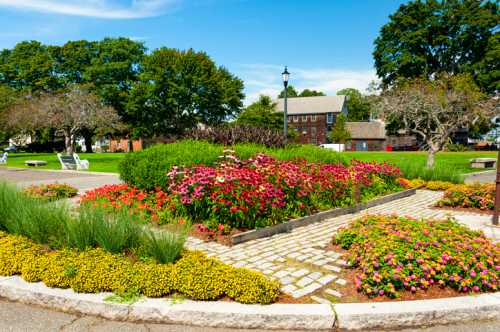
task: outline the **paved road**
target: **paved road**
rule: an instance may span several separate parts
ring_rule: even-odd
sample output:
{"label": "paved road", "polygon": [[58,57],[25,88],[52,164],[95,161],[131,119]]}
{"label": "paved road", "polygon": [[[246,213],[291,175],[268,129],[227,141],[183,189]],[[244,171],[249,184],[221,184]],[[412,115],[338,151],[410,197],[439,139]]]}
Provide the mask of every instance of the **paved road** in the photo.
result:
{"label": "paved road", "polygon": [[[218,329],[219,328],[196,327],[173,325],[132,323],[111,321],[89,316],[81,316],[48,310],[40,307],[32,306],[0,300],[0,332],[103,332],[158,332],[162,331],[167,332],[257,332],[263,330]],[[400,332],[492,332],[500,331],[500,321],[494,322],[474,323],[458,326],[442,326],[419,329],[410,329],[400,330]]]}
{"label": "paved road", "polygon": [[115,184],[120,183],[118,174],[106,173],[63,171],[55,171],[37,170],[22,168],[0,168],[0,180],[2,180],[14,183],[20,187],[23,187],[34,184],[49,183],[67,183],[79,189],[80,193],[82,193],[88,190],[102,186],[106,184]]}
{"label": "paved road", "polygon": [[468,183],[480,182],[481,183],[490,183],[495,182],[496,176],[496,171],[492,170],[493,171],[488,171],[475,173],[467,175],[465,178],[465,182]]}

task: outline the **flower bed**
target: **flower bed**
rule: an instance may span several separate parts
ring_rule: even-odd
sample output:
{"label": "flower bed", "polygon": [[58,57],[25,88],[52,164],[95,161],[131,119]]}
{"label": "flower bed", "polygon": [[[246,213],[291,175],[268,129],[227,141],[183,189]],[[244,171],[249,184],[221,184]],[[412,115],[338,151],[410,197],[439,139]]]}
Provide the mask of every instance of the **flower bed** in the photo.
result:
{"label": "flower bed", "polygon": [[282,161],[260,154],[254,158],[241,162],[231,155],[227,156],[226,161],[217,166],[207,166],[199,165],[181,169],[174,166],[168,174],[168,190],[164,191],[159,188],[151,192],[141,191],[126,185],[108,186],[86,193],[82,198],[82,202],[92,202],[115,208],[127,206],[131,209],[142,211],[159,223],[164,223],[181,218],[204,224],[209,232],[229,232],[231,228],[246,229],[261,228],[280,223],[290,219],[337,207],[353,205],[357,201],[365,201],[377,196],[402,189],[396,179],[399,175],[399,169],[386,164],[367,163],[355,161],[350,165],[313,163],[302,160]]}
{"label": "flower bed", "polygon": [[442,207],[464,208],[484,210],[485,211],[493,211],[494,207],[495,191],[495,184],[474,184],[472,185],[456,185],[451,187],[445,191],[443,197],[437,202],[437,206]]}
{"label": "flower bed", "polygon": [[420,221],[407,218],[382,216],[367,216],[350,224],[347,228],[341,229],[334,239],[334,243],[349,251],[346,258],[350,266],[356,270],[355,281],[357,290],[369,296],[385,296],[393,298],[400,296],[400,292],[423,292],[433,287],[449,287],[464,293],[473,292],[487,292],[499,290],[500,284],[500,246],[486,239],[482,233],[470,230],[450,220],[438,221],[434,220]]}
{"label": "flower bed", "polygon": [[0,275],[4,276],[19,275],[28,282],[44,282],[48,287],[71,288],[77,292],[93,293],[106,291],[124,294],[144,295],[150,297],[161,297],[173,294],[178,294],[194,300],[216,300],[226,296],[238,302],[267,304],[275,301],[279,294],[279,284],[269,280],[259,273],[240,268],[235,268],[204,256],[198,252],[184,252],[181,258],[173,264],[159,264],[152,262],[133,261],[130,257],[119,254],[112,254],[100,248],[81,251],[69,249],[57,251],[49,251],[45,248],[22,236],[12,235],[0,231]]}
{"label": "flower bed", "polygon": [[446,190],[456,185],[452,183],[444,181],[426,181],[418,178],[410,180],[404,178],[400,178],[396,180],[400,183],[401,186],[408,188],[425,189],[435,191],[441,191]]}
{"label": "flower bed", "polygon": [[34,198],[42,199],[44,200],[53,201],[61,199],[75,197],[78,193],[78,189],[73,187],[68,184],[61,183],[55,183],[53,184],[49,184],[33,185],[28,187],[23,190],[24,193]]}

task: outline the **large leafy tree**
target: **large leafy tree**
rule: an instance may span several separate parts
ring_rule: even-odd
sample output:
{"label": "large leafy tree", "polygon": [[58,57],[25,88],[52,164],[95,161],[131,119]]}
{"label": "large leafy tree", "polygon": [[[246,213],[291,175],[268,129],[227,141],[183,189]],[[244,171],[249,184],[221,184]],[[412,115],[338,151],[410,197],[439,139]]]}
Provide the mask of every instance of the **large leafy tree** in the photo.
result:
{"label": "large leafy tree", "polygon": [[130,97],[126,109],[126,118],[133,126],[135,135],[143,135],[147,136],[177,134],[181,134],[187,129],[193,128],[200,123],[211,125],[217,124],[237,115],[241,111],[243,95],[243,82],[228,72],[225,68],[216,66],[209,56],[202,52],[196,52],[191,49],[184,51],[168,48],[160,48],[153,52],[144,59],[138,81],[131,86]]}
{"label": "large leafy tree", "polygon": [[43,91],[54,91],[62,87],[61,77],[56,72],[56,62],[50,48],[37,41],[26,41],[18,43],[12,50],[3,50],[0,56],[0,83],[4,83],[17,90],[29,90],[34,92]]}
{"label": "large leafy tree", "polygon": [[389,120],[397,119],[406,130],[418,136],[425,144],[424,148],[428,151],[427,167],[433,168],[435,153],[441,151],[450,138],[458,128],[469,128],[477,124],[481,121],[500,113],[499,101],[497,97],[487,97],[474,82],[470,75],[466,74],[458,75],[441,77],[429,80],[419,78],[407,81],[399,82],[380,96],[379,107],[383,110],[385,118]]}
{"label": "large leafy tree", "polygon": [[277,112],[276,109],[277,103],[272,100],[270,96],[261,95],[258,100],[246,107],[244,111],[238,116],[236,123],[255,127],[260,127],[278,130],[281,130],[283,126],[283,112]]}
{"label": "large leafy tree", "polygon": [[17,91],[5,84],[0,84],[0,143],[3,142],[9,138],[9,132],[8,128],[5,123],[6,119],[6,115],[8,110],[11,106],[15,104],[19,95]]}
{"label": "large leafy tree", "polygon": [[391,85],[399,78],[414,78],[418,77],[431,78],[440,73],[456,74],[461,73],[470,73],[481,87],[490,92],[498,88],[499,75],[498,66],[499,32],[497,28],[500,17],[498,5],[495,1],[473,0],[416,0],[402,5],[395,13],[390,16],[390,21],[382,27],[379,37],[375,41],[374,59],[377,73],[385,85]]}
{"label": "large leafy tree", "polygon": [[370,119],[371,111],[371,105],[367,97],[363,96],[357,89],[351,88],[345,88],[337,92],[337,95],[346,95],[348,98],[347,102],[348,112],[348,121],[366,121]]}

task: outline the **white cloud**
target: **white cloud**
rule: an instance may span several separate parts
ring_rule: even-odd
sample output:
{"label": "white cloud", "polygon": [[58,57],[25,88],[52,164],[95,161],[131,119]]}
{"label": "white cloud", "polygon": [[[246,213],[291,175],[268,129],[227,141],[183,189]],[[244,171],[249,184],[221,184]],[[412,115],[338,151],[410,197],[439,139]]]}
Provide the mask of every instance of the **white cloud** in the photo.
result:
{"label": "white cloud", "polygon": [[[344,88],[356,88],[364,94],[371,81],[377,80],[375,70],[371,69],[365,70],[355,70],[324,68],[317,68],[313,69],[288,67],[289,71],[291,72],[289,84],[294,86],[299,91],[307,88],[324,92],[328,95],[334,95],[340,90]],[[258,99],[259,95],[269,95],[275,98],[283,88],[283,84],[281,80],[281,73],[283,70],[283,66],[263,64],[248,64],[244,65],[240,65],[237,71],[238,75],[243,79],[245,83],[246,95],[245,104],[249,104]]]}
{"label": "white cloud", "polygon": [[128,19],[148,17],[161,15],[172,6],[180,0],[131,0],[126,4],[121,4],[114,0],[0,0],[0,7],[5,7],[14,9],[66,15],[82,16],[111,19]]}

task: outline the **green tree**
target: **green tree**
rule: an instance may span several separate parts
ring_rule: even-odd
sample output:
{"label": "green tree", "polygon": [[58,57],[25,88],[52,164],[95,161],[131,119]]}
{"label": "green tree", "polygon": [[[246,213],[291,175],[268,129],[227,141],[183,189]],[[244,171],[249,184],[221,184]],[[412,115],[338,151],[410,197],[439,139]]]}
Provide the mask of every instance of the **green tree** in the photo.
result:
{"label": "green tree", "polygon": [[[287,88],[287,97],[290,98],[297,97],[298,95],[298,93],[292,85],[288,85]],[[283,89],[278,96],[278,98],[284,98],[285,90]]]}
{"label": "green tree", "polygon": [[276,109],[277,103],[272,101],[271,97],[267,96],[261,95],[258,100],[246,107],[244,111],[238,116],[236,123],[239,124],[253,126],[258,127],[262,127],[271,129],[282,130],[283,126],[283,112],[277,112]]}
{"label": "green tree", "polygon": [[346,88],[337,92],[337,95],[346,95],[348,98],[347,102],[348,112],[348,121],[366,121],[370,119],[371,109],[370,103],[367,98],[360,93],[357,89],[351,88]]}
{"label": "green tree", "polygon": [[86,77],[86,72],[93,62],[96,62],[99,55],[98,42],[82,40],[76,41],[69,41],[61,47],[53,48],[52,51],[53,55],[57,62],[57,71],[61,76],[65,84],[72,84],[89,83],[90,79],[89,75]]}
{"label": "green tree", "polygon": [[351,140],[351,135],[347,127],[347,117],[343,114],[345,113],[341,113],[337,118],[333,127],[328,137],[331,142],[343,144]]}
{"label": "green tree", "polygon": [[126,109],[126,118],[132,125],[134,129],[133,135],[153,136],[157,135],[180,134],[200,123],[215,125],[235,116],[241,111],[243,95],[243,82],[222,67],[217,67],[207,54],[190,49],[186,51],[180,51],[176,49],[160,48],[145,57],[141,67],[141,72],[138,82],[132,85],[130,96]]}
{"label": "green tree", "polygon": [[37,41],[25,41],[19,43],[11,50],[3,50],[0,57],[0,83],[4,83],[15,89],[20,90],[25,89],[36,92],[41,91],[54,91],[62,87],[62,83],[59,76],[55,75],[56,69],[56,62],[50,49],[46,46]]}
{"label": "green tree", "polygon": [[314,90],[305,89],[297,96],[302,97],[306,97],[321,96],[325,96],[325,92],[324,94],[323,92]]}
{"label": "green tree", "polygon": [[5,124],[6,120],[6,114],[8,110],[16,101],[19,96],[18,92],[12,88],[5,84],[0,84],[0,143],[5,141],[9,138],[10,134],[8,128]]}
{"label": "green tree", "polygon": [[[377,74],[386,86],[396,82],[398,78],[414,78],[418,77],[431,78],[440,73],[456,74],[461,73],[470,73],[483,88],[491,92],[498,86],[498,71],[492,75],[488,72],[491,65],[498,69],[498,38],[499,30],[497,29],[500,15],[496,1],[470,0],[451,0],[445,1],[431,0],[423,1],[417,0],[401,5],[397,11],[390,16],[390,22],[383,26],[378,37],[375,41],[375,49],[373,53]],[[492,61],[485,59],[487,55]]]}

